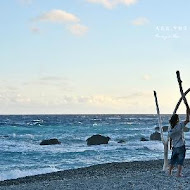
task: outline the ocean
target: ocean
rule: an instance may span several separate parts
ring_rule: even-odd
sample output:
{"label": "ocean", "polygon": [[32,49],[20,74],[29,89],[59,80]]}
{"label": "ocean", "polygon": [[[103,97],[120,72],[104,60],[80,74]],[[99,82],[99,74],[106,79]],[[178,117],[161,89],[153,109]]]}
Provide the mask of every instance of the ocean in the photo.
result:
{"label": "ocean", "polygon": [[[155,132],[155,127],[158,126],[158,122],[157,115],[127,115],[122,115],[0,115],[0,181],[8,179],[13,179],[26,176],[52,172],[69,169],[78,168],[104,163],[115,162],[124,162],[163,159],[163,144],[159,141],[140,141],[141,137],[149,138],[152,133]],[[87,146],[86,139],[96,134],[100,134],[111,138],[108,144],[104,145],[91,146]],[[59,145],[53,145],[43,146],[39,145],[42,140],[56,138],[62,143]],[[162,115],[162,119],[163,125],[169,125],[168,121],[171,115]],[[186,143],[188,147],[190,144],[190,133],[185,133]],[[190,158],[190,152],[188,149],[186,158]],[[119,140],[125,140],[125,143],[118,143]],[[180,119],[184,119],[184,115],[180,115]],[[169,151],[169,156],[171,155],[171,151]]]}

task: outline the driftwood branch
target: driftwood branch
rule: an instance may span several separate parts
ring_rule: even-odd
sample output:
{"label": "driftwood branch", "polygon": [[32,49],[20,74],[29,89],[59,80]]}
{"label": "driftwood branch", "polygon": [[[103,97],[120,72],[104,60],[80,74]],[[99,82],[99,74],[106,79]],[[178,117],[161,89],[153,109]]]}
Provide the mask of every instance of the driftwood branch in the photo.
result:
{"label": "driftwood branch", "polygon": [[[180,76],[180,72],[178,70],[176,73],[178,82],[181,95],[181,97],[178,102],[173,113],[174,115],[177,111],[177,109],[178,109],[181,102],[183,99],[185,106],[186,104],[186,108],[189,109],[189,106],[186,98],[186,94],[188,94],[190,90],[189,88],[185,93],[183,92],[182,81]],[[172,145],[172,140],[170,138],[170,150]]]}
{"label": "driftwood branch", "polygon": [[154,91],[154,95],[155,99],[156,107],[158,118],[159,127],[160,129],[161,139],[164,146],[164,158],[163,171],[167,171],[168,165],[168,137],[166,141],[164,139],[163,135],[163,131],[161,119],[159,107],[158,102],[156,91]]}
{"label": "driftwood branch", "polygon": [[[177,114],[176,113],[183,99],[182,97],[181,97],[176,105],[175,110],[174,108],[173,114]],[[190,91],[190,88],[182,94],[184,94],[185,97]]]}
{"label": "driftwood branch", "polygon": [[158,102],[156,91],[154,91],[154,95],[155,99],[156,107],[158,118],[159,127],[161,136],[161,139],[164,145],[166,143],[163,136],[163,132],[161,119],[159,107]]}
{"label": "driftwood branch", "polygon": [[187,109],[189,109],[189,106],[185,96],[183,92],[182,83],[182,81],[180,76],[180,72],[178,71],[176,72],[177,78],[179,85],[181,96],[184,102],[184,104],[185,104]]}

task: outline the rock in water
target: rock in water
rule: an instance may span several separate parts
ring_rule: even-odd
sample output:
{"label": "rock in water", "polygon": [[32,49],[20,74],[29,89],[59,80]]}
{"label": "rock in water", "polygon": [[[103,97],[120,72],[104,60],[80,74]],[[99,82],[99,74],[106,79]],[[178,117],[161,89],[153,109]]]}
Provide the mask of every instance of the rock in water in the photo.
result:
{"label": "rock in water", "polygon": [[168,130],[168,126],[164,126],[162,127],[163,131],[163,132],[167,132]]}
{"label": "rock in water", "polygon": [[50,145],[61,144],[60,140],[59,142],[58,139],[47,139],[49,140],[44,140],[39,144],[42,145]]}
{"label": "rock in water", "polygon": [[140,141],[150,141],[144,137],[141,137]]}
{"label": "rock in water", "polygon": [[110,137],[106,137],[98,134],[99,135],[94,135],[87,139],[86,142],[87,140],[87,145],[97,145],[104,144],[108,144],[108,142],[110,139]]}
{"label": "rock in water", "polygon": [[150,135],[150,140],[157,140],[161,141],[161,134],[158,132],[154,132],[154,133]]}
{"label": "rock in water", "polygon": [[190,129],[188,127],[184,127],[183,131],[185,132],[189,132]]}
{"label": "rock in water", "polygon": [[126,141],[124,140],[119,140],[118,143],[126,143]]}
{"label": "rock in water", "polygon": [[160,130],[159,127],[155,127],[155,130],[158,131]]}
{"label": "rock in water", "polygon": [[[162,127],[163,131],[163,132],[167,132],[168,130],[168,126],[164,126]],[[155,131],[159,131],[161,129],[159,127],[155,127]]]}
{"label": "rock in water", "polygon": [[10,136],[6,135],[1,135],[0,138],[8,138]]}

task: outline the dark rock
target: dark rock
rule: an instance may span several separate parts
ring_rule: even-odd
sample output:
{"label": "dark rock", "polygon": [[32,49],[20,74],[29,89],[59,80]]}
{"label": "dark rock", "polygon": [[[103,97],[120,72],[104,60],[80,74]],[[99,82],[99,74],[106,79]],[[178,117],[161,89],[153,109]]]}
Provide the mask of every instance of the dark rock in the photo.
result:
{"label": "dark rock", "polygon": [[98,134],[96,135],[94,135],[87,139],[86,142],[87,140],[87,145],[97,145],[104,144],[108,144],[108,142],[110,139],[110,137],[106,137]]}
{"label": "dark rock", "polygon": [[158,131],[159,131],[159,127],[155,127],[155,130]]}
{"label": "dark rock", "polygon": [[119,140],[118,143],[126,143],[126,141],[124,140]]}
{"label": "dark rock", "polygon": [[185,132],[189,132],[190,130],[188,127],[184,127],[183,131]]}
{"label": "dark rock", "polygon": [[149,141],[149,140],[143,137],[141,137],[140,141]]}
{"label": "dark rock", "polygon": [[154,132],[154,133],[150,135],[150,140],[157,140],[161,141],[161,134],[158,132]]}
{"label": "dark rock", "polygon": [[59,142],[58,139],[47,139],[49,140],[44,140],[39,144],[42,145],[50,145],[61,144],[60,140]]}
{"label": "dark rock", "polygon": [[164,126],[162,127],[163,131],[163,132],[167,132],[168,130],[168,126]]}
{"label": "dark rock", "polygon": [[[168,130],[168,126],[164,126],[162,127],[163,131],[163,132],[167,132]],[[160,130],[159,127],[155,127],[155,131],[159,131]]]}
{"label": "dark rock", "polygon": [[0,138],[8,138],[10,136],[6,135],[1,135]]}

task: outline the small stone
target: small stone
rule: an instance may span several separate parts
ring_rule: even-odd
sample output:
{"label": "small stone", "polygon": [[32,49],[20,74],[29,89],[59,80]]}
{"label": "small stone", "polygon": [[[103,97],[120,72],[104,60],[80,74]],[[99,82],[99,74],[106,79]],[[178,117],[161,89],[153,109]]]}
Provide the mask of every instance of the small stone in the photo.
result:
{"label": "small stone", "polygon": [[124,140],[119,140],[118,143],[126,143],[126,141]]}
{"label": "small stone", "polygon": [[150,141],[144,137],[141,137],[140,141]]}

